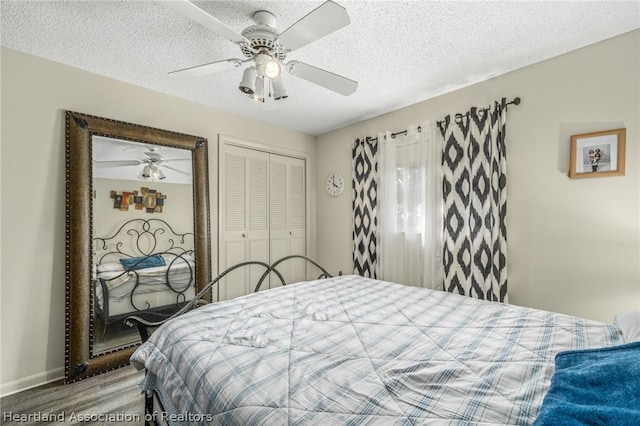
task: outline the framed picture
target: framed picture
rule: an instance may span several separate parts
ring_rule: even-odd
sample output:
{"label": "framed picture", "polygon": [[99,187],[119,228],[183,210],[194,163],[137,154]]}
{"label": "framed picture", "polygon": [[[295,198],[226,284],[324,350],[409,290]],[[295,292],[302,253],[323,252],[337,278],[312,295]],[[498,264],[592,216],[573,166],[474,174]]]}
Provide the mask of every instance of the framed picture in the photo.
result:
{"label": "framed picture", "polygon": [[620,129],[574,135],[570,137],[570,163],[569,178],[583,178],[613,176],[621,176],[625,174],[625,161],[626,129]]}

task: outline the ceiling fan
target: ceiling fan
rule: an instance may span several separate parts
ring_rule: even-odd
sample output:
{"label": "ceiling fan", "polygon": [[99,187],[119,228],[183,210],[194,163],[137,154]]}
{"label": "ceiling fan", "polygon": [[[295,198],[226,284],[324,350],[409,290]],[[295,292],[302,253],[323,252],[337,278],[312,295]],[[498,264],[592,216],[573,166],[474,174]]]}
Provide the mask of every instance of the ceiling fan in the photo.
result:
{"label": "ceiling fan", "polygon": [[271,13],[262,9],[252,14],[255,24],[246,28],[239,34],[211,15],[187,0],[172,1],[160,0],[160,2],[180,12],[186,16],[239,46],[245,58],[232,58],[174,71],[168,74],[176,75],[201,76],[236,68],[249,63],[243,74],[239,87],[241,91],[258,101],[264,102],[265,94],[271,95],[275,101],[284,99],[288,96],[281,77],[283,69],[287,70],[290,74],[348,97],[356,91],[358,82],[299,61],[284,62],[288,54],[295,50],[315,41],[349,24],[350,19],[345,8],[330,0],[324,3],[282,32],[276,28],[276,17]]}
{"label": "ceiling fan", "polygon": [[191,161],[191,158],[176,158],[166,159],[160,154],[155,146],[147,147],[148,150],[144,152],[145,157],[141,159],[125,160],[117,160],[95,161],[94,165],[98,168],[129,167],[143,165],[138,177],[145,180],[155,181],[164,180],[166,177],[159,165],[164,168],[187,176],[191,176],[191,174],[180,169],[167,164],[168,162],[177,161]]}

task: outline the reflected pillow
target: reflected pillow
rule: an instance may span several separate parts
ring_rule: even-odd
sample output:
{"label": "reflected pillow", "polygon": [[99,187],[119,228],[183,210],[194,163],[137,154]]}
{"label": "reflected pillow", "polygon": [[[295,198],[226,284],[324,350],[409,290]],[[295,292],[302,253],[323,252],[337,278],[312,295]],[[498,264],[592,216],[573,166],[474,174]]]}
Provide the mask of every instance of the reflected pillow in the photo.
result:
{"label": "reflected pillow", "polygon": [[124,259],[120,259],[122,266],[127,270],[136,270],[149,268],[153,267],[164,266],[165,262],[164,258],[160,255],[156,254],[157,255],[148,256],[136,257]]}
{"label": "reflected pillow", "polygon": [[123,271],[124,269],[122,264],[118,262],[110,262],[98,265],[97,266],[97,271],[98,273]]}
{"label": "reflected pillow", "polygon": [[168,265],[173,263],[175,265],[181,263],[193,263],[193,257],[189,254],[176,255],[172,254],[164,254],[161,256],[165,259],[165,264]]}

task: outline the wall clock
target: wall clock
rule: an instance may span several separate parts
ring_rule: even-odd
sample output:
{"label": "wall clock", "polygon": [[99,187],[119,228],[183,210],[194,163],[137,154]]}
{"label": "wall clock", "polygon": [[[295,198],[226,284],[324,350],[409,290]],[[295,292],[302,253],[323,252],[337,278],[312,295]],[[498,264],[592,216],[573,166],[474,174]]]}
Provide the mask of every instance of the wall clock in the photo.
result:
{"label": "wall clock", "polygon": [[345,183],[343,176],[335,173],[328,176],[326,183],[326,189],[329,194],[333,196],[339,196],[343,192]]}

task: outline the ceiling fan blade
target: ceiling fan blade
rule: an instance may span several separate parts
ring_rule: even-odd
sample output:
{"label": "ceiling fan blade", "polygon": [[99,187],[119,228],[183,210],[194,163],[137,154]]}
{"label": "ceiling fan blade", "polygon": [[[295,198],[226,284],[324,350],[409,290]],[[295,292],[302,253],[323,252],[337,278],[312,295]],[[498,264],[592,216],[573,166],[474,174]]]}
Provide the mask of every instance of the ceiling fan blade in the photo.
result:
{"label": "ceiling fan blade", "polygon": [[280,44],[290,51],[300,48],[345,26],[350,23],[350,19],[346,9],[332,1],[327,1],[321,5],[284,31],[279,35],[277,39]]}
{"label": "ceiling fan blade", "polygon": [[123,167],[130,166],[135,166],[143,164],[143,161],[139,160],[115,160],[113,161],[98,161],[94,163],[95,167],[98,168]]}
{"label": "ceiling fan blade", "polygon": [[343,95],[348,96],[354,93],[357,89],[358,83],[355,81],[319,68],[303,63],[296,61],[292,61],[286,64],[286,69],[293,75],[311,82]]}
{"label": "ceiling fan blade", "polygon": [[201,76],[215,73],[223,71],[241,66],[243,62],[242,60],[233,58],[197,66],[187,68],[170,72],[167,74],[173,75],[178,74],[188,76],[197,77]]}
{"label": "ceiling fan blade", "polygon": [[189,1],[185,0],[158,0],[159,2],[164,4],[169,7],[174,9],[219,35],[237,44],[249,43],[249,40],[240,34],[236,32],[220,21],[208,13],[198,7]]}
{"label": "ceiling fan blade", "polygon": [[163,163],[162,166],[164,168],[169,169],[182,174],[189,176],[191,176],[191,174],[184,171],[170,166]]}
{"label": "ceiling fan blade", "polygon": [[176,158],[162,159],[162,160],[161,164],[165,164],[166,162],[177,161],[192,161],[192,158],[188,157],[186,158]]}

